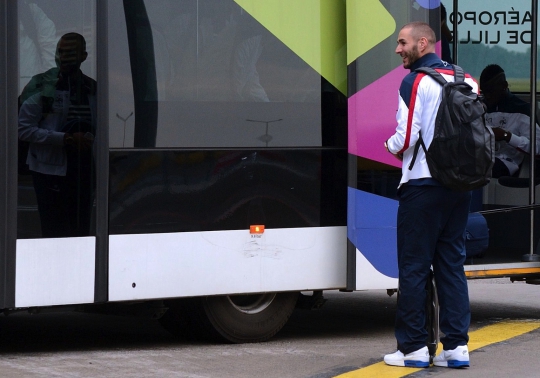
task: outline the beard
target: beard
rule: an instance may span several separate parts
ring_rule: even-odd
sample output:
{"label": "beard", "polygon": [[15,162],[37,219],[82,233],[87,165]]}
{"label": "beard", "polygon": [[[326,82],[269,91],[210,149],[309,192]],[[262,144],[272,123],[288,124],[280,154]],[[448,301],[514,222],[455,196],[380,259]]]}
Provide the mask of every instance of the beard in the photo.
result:
{"label": "beard", "polygon": [[412,65],[415,62],[420,58],[417,46],[415,45],[410,51],[405,53],[402,56],[403,59],[406,59],[403,64],[404,68],[409,69]]}

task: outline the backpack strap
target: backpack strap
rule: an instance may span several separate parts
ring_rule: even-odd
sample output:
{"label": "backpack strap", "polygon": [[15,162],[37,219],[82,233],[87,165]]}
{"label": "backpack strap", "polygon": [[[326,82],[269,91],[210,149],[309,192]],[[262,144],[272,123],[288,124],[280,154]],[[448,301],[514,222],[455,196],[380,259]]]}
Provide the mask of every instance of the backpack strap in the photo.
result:
{"label": "backpack strap", "polygon": [[[431,77],[441,85],[443,86],[448,83],[441,74],[434,69],[430,67],[421,67],[416,69],[415,68],[415,72],[427,74]],[[419,132],[419,137],[418,141],[415,146],[413,155],[412,160],[409,166],[409,170],[412,170],[417,157],[418,151],[421,145],[426,155],[428,152],[422,137],[421,132]],[[465,74],[463,70],[460,66],[456,65],[452,65],[454,72],[454,82],[463,82],[465,79]]]}
{"label": "backpack strap", "polygon": [[454,73],[454,82],[461,82],[465,80],[465,74],[463,70],[460,66],[456,65],[453,65]]}
{"label": "backpack strap", "polygon": [[444,86],[447,82],[442,75],[432,68],[428,67],[422,67],[415,69],[415,72],[422,73],[429,75],[431,77],[441,85]]}
{"label": "backpack strap", "polygon": [[425,145],[420,131],[419,132],[419,138],[416,144],[415,145],[413,156],[411,162],[409,166],[409,170],[413,170],[412,169],[416,160],[417,156],[420,147],[421,145],[423,149],[426,154],[427,154],[427,149]]}
{"label": "backpack strap", "polygon": [[[416,69],[415,68],[415,72],[423,73],[428,75],[438,82],[441,86],[447,83],[443,76],[434,69],[430,67],[421,67]],[[465,74],[463,70],[460,66],[456,65],[452,65],[454,72],[454,82],[461,82],[465,80]]]}

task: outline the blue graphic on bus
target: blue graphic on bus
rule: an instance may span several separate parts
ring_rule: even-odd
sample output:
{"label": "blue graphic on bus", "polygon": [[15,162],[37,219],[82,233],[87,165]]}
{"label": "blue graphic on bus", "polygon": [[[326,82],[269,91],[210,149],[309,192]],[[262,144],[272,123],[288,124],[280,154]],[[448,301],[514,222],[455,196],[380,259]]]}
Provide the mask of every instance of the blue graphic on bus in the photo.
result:
{"label": "blue graphic on bus", "polygon": [[348,238],[373,266],[376,270],[385,275],[394,278],[398,278],[398,274],[396,244],[397,240],[396,231],[396,225],[398,202],[387,198],[357,190],[349,187],[348,192]]}

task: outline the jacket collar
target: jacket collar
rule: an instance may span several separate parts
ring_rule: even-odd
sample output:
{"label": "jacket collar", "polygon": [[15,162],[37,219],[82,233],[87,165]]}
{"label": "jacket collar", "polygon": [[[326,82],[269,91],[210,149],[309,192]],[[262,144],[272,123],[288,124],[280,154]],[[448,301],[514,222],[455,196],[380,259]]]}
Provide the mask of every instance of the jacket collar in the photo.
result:
{"label": "jacket collar", "polygon": [[416,61],[411,65],[410,71],[413,72],[418,68],[423,67],[444,67],[444,65],[443,61],[439,58],[437,54],[433,53],[428,53]]}

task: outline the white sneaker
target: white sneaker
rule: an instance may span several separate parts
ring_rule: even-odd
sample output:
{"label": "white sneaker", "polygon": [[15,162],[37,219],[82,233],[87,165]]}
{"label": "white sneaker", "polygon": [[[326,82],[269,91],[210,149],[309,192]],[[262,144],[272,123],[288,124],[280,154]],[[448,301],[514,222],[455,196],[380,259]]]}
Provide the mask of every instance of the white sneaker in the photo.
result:
{"label": "white sneaker", "polygon": [[430,359],[429,352],[427,346],[410,353],[405,355],[399,350],[394,353],[385,355],[384,358],[384,362],[389,365],[396,366],[414,367],[419,368],[429,367],[430,363]]}
{"label": "white sneaker", "polygon": [[454,368],[470,367],[468,349],[467,344],[463,346],[459,346],[452,350],[444,350],[438,355],[433,359],[433,364],[436,366]]}

